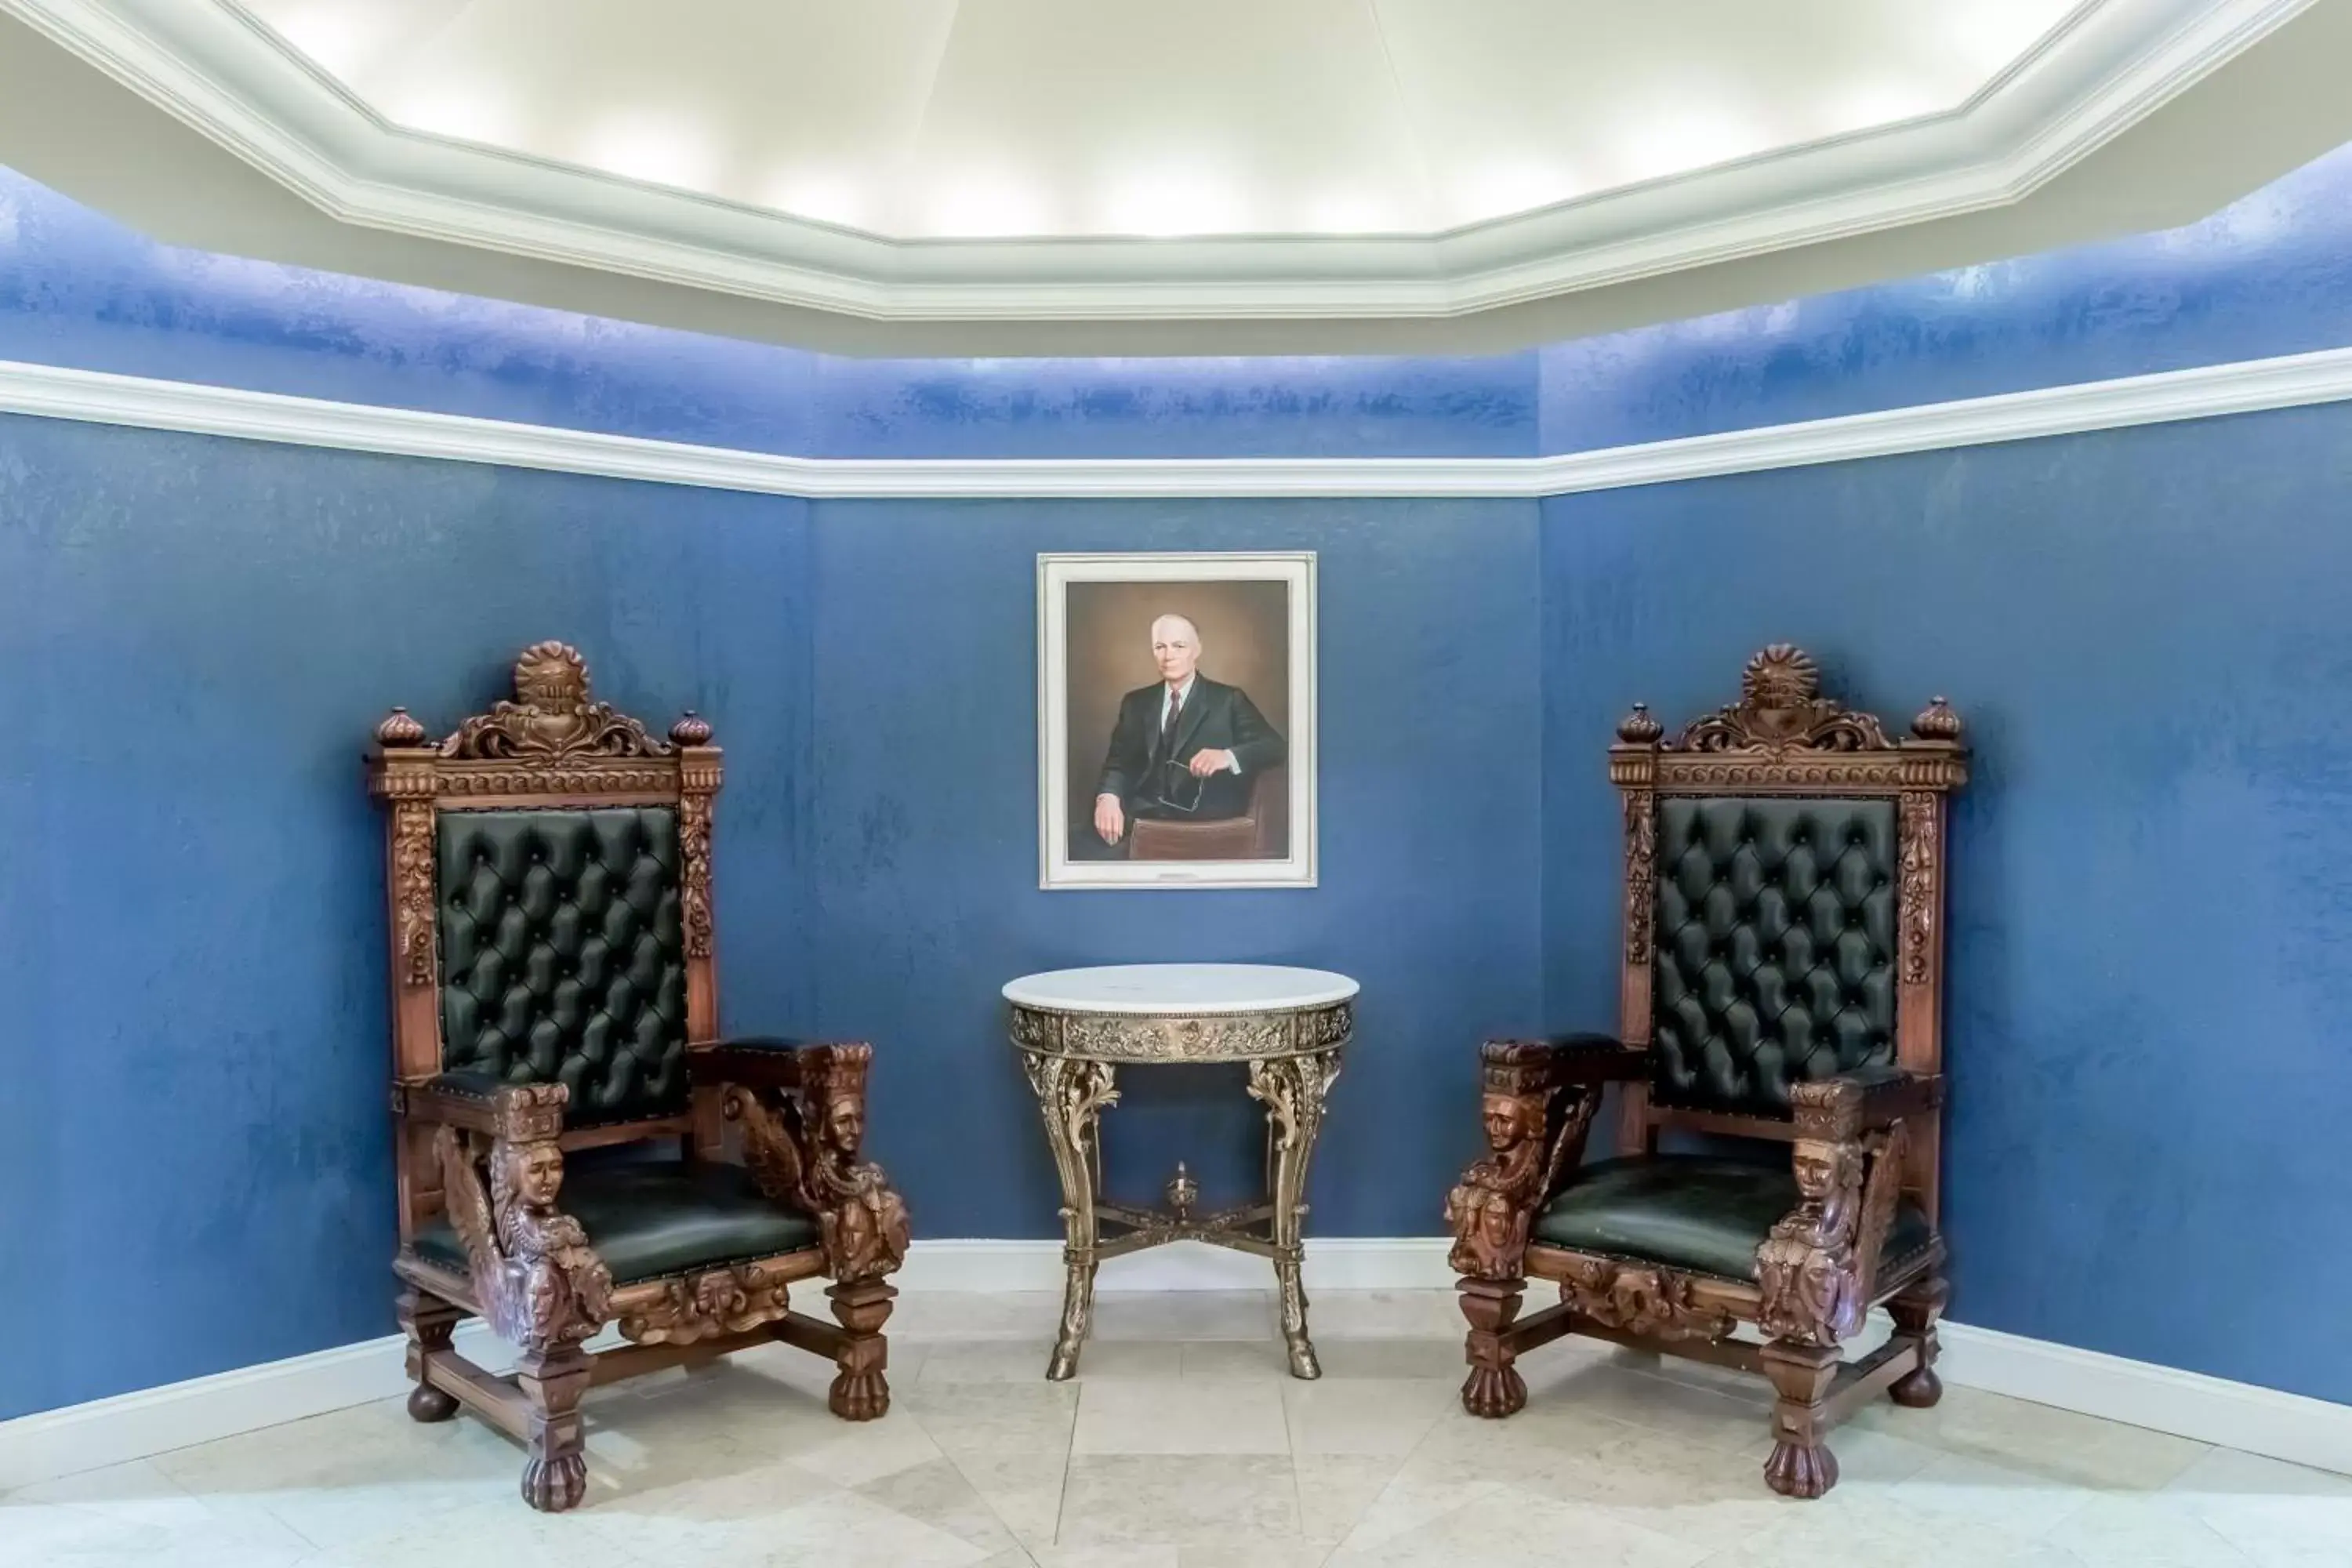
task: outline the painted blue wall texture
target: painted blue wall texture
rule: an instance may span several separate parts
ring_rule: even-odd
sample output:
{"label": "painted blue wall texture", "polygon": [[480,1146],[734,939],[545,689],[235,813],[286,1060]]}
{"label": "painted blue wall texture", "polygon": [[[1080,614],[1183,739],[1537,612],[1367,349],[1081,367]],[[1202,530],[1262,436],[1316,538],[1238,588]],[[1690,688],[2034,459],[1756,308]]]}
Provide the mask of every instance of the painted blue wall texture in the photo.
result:
{"label": "painted blue wall texture", "polygon": [[1535,353],[1469,358],[1232,358],[1178,360],[848,360],[162,246],[5,169],[0,169],[0,358],[649,437],[811,456],[1482,456],[1533,453],[1537,431]]}
{"label": "painted blue wall texture", "polygon": [[360,761],[375,717],[395,701],[444,726],[495,698],[520,643],[562,635],[589,651],[602,695],[664,722],[684,705],[714,716],[730,768],[716,871],[722,929],[747,936],[728,964],[727,1005],[747,1028],[807,1023],[806,882],[795,859],[810,673],[804,502],[19,419],[0,420],[0,984],[11,1019],[0,1035],[1,1339],[42,1348],[0,1367],[0,1418],[387,1332],[390,1210],[382,826],[363,794]]}
{"label": "painted blue wall texture", "polygon": [[1560,499],[1545,503],[1549,1013],[1561,1026],[1612,1023],[1620,823],[1604,755],[1615,721],[1638,699],[1672,724],[1728,701],[1746,655],[1769,641],[1794,640],[1822,658],[1837,691],[1901,723],[1940,691],[1968,721],[1974,774],[1954,816],[1948,1056],[1953,1088],[1945,1164],[1957,1317],[1968,1322],[2351,1402],[2352,1362],[2326,1314],[2274,1313],[2249,1302],[2248,1279],[2290,1278],[2325,1300],[2352,1290],[2352,1209],[2344,1205],[2341,1109],[2352,1097],[2344,1003],[2352,991],[2352,405],[2338,405]]}
{"label": "painted blue wall texture", "polygon": [[[589,649],[609,698],[657,717],[688,703],[713,715],[730,755],[719,850],[724,1001],[732,1024],[876,1037],[877,1141],[929,1237],[1050,1235],[1053,1192],[1027,1092],[998,1033],[995,987],[1024,970],[1160,956],[1328,963],[1367,980],[1363,1030],[1310,1191],[1320,1235],[1422,1233],[1475,1135],[1468,1049],[1487,1031],[1610,1023],[1617,831],[1598,753],[1627,700],[1677,713],[1715,703],[1754,644],[1796,637],[1895,716],[1945,689],[1971,720],[1979,769],[1957,825],[1950,1216],[1966,1321],[2347,1399],[2352,1363],[2311,1321],[2253,1325],[2243,1279],[2346,1279],[2321,1114],[2347,1087],[2326,997],[2345,993],[2348,645],[2325,596],[2342,576],[2352,411],[2339,406],[1532,503],[810,503],[0,419],[0,982],[12,1000],[0,1103],[0,1335],[53,1351],[0,1362],[0,1417],[387,1331],[381,847],[356,765],[366,728],[394,700],[443,723],[493,694],[516,643],[558,634]],[[0,175],[0,356],[814,455],[1504,454],[1598,445],[2352,342],[2344,258],[2352,159],[2338,153],[2206,223],[2165,235],[1520,355],[1468,361],[848,362],[171,250]],[[1034,873],[1034,555],[1043,549],[1301,548],[1322,553],[1323,886],[1282,893],[1041,893]],[[1183,1152],[1237,1183],[1253,1139],[1232,1083],[1134,1076],[1111,1127],[1113,1179],[1148,1189]],[[135,1279],[121,1307],[75,1281]]]}
{"label": "painted blue wall texture", "polygon": [[1552,346],[1542,351],[1542,439],[1545,451],[1578,450],[2352,345],[2352,148],[2340,149],[2198,223],[2169,230]]}

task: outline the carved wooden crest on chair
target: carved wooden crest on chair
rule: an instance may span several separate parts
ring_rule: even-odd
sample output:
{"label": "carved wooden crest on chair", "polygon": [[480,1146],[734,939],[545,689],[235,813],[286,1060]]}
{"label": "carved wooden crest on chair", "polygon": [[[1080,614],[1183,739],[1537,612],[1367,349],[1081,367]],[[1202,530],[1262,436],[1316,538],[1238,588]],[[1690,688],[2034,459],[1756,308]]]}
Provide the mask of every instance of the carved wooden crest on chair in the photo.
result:
{"label": "carved wooden crest on chair", "polygon": [[[542,1510],[576,1506],[586,1486],[577,1403],[590,1383],[780,1339],[836,1361],[831,1408],[849,1420],[887,1411],[885,1323],[909,1234],[906,1209],[878,1166],[862,1157],[869,1046],[719,1038],[711,888],[712,805],[723,774],[710,724],[688,711],[662,738],[592,694],[586,662],[564,643],[527,647],[513,668],[513,694],[436,740],[403,709],[377,725],[369,789],[389,807],[387,865],[392,952],[401,1318],[408,1336],[412,1415],[439,1421],[465,1404],[528,1446],[523,1496]],[[498,1379],[455,1352],[451,1331],[473,1312],[518,1347],[517,1376]],[[792,1310],[791,1284],[829,1275],[833,1324]],[[583,1344],[610,1322],[633,1344],[591,1357]],[[652,1155],[615,1163],[599,1151],[645,1144]]]}
{"label": "carved wooden crest on chair", "polygon": [[[1469,1337],[1465,1406],[1479,1416],[1506,1417],[1526,1403],[1518,1353],[1579,1331],[1767,1373],[1779,1395],[1767,1480],[1782,1493],[1817,1497],[1837,1479],[1825,1435],[1840,1409],[1882,1390],[1906,1405],[1935,1403],[1935,1322],[1945,1300],[1938,1176],[1946,798],[1967,778],[1958,717],[1939,696],[1895,740],[1877,719],[1822,695],[1817,665],[1801,648],[1774,644],[1748,661],[1737,702],[1690,722],[1675,738],[1641,705],[1620,724],[1609,765],[1622,795],[1625,851],[1621,1036],[1488,1042],[1483,1055],[1486,1156],[1470,1165],[1445,1205]],[[1659,1152],[1659,1132],[1677,1129],[1787,1145],[1778,1163]],[[1582,1164],[1585,1139],[1608,1085],[1619,1088],[1619,1158]],[[1839,1348],[1881,1302],[1894,1314],[1895,1336],[1861,1362],[1842,1365]],[[1559,1282],[1561,1305],[1520,1320],[1519,1302],[1528,1275]],[[1728,1338],[1743,1321],[1765,1331],[1760,1350]]]}

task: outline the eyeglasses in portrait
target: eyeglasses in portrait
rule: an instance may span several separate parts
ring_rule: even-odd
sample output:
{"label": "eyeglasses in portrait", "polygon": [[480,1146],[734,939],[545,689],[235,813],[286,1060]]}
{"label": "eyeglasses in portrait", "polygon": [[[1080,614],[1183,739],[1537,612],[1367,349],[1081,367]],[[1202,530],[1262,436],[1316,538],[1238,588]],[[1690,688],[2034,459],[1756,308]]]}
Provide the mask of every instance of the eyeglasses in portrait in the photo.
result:
{"label": "eyeglasses in portrait", "polygon": [[1041,885],[1048,889],[1142,887],[1301,887],[1315,885],[1315,558],[1312,552],[1137,552],[1039,556]]}

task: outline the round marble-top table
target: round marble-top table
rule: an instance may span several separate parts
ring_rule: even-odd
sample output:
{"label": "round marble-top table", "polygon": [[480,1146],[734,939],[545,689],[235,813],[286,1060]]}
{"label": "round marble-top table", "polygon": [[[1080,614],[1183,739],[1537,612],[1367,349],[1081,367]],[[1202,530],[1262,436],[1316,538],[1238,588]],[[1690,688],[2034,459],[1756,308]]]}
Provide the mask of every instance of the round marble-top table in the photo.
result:
{"label": "round marble-top table", "polygon": [[[1095,1274],[1100,1259],[1181,1239],[1195,1239],[1267,1257],[1275,1268],[1290,1369],[1297,1378],[1319,1377],[1300,1279],[1305,1179],[1328,1092],[1351,1035],[1356,981],[1329,972],[1262,965],[1178,963],[1071,969],[1025,976],[1003,987],[1010,1010],[1010,1033],[1037,1097],[1064,1194],[1066,1295],[1059,1333],[1046,1375],[1058,1381],[1073,1375],[1089,1324]],[[1161,1210],[1108,1202],[1103,1197],[1098,1115],[1119,1098],[1114,1076],[1119,1065],[1246,1062],[1249,1095],[1264,1103],[1268,1121],[1267,1197],[1216,1213],[1195,1213],[1196,1185],[1180,1162]],[[1123,1234],[1103,1237],[1104,1220],[1123,1227]]]}

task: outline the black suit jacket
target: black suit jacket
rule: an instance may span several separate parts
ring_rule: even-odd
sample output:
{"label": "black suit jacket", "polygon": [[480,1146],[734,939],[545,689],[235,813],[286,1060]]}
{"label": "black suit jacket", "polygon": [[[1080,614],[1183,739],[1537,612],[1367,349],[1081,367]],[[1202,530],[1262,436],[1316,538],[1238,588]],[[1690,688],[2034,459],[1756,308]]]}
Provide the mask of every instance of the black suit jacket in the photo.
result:
{"label": "black suit jacket", "polygon": [[[1122,699],[1097,793],[1118,795],[1129,816],[1178,817],[1188,821],[1229,818],[1244,814],[1256,774],[1285,763],[1286,745],[1242,689],[1196,675],[1189,698],[1179,715],[1171,750],[1161,751],[1160,725],[1168,689],[1161,682],[1127,693]],[[1151,775],[1155,760],[1164,755],[1182,765],[1206,748],[1232,751],[1242,772],[1220,772],[1203,780],[1198,807],[1186,813],[1160,805]]]}

